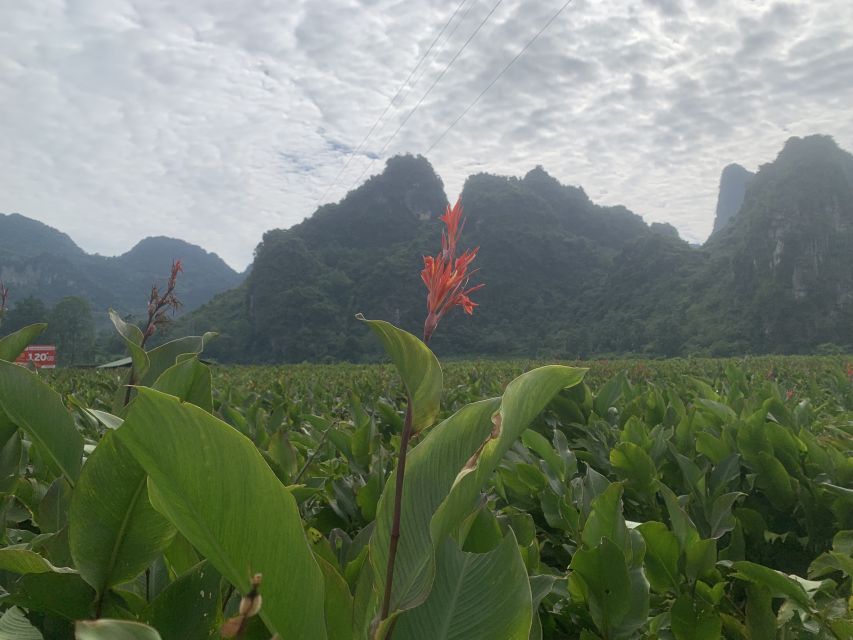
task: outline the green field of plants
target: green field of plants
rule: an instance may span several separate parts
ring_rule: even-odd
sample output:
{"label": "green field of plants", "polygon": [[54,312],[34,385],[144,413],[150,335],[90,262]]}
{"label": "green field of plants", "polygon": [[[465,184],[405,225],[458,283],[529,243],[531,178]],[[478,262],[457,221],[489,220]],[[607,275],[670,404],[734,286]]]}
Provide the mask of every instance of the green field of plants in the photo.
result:
{"label": "green field of plants", "polygon": [[[422,341],[387,324],[367,321],[388,351],[393,364],[368,366],[209,367],[199,360],[205,338],[186,338],[146,351],[131,327],[119,325],[134,356],[134,369],[33,372],[8,362],[34,337],[38,327],[0,340],[0,481],[5,526],[0,554],[0,638],[131,638],[179,640],[227,637],[453,639],[624,638],[852,638],[851,579],[853,572],[853,369],[843,357],[769,357],[727,360],[605,361],[552,365],[523,361],[449,363],[442,369]],[[396,561],[388,580],[401,434],[409,422],[413,431],[401,496]]]}

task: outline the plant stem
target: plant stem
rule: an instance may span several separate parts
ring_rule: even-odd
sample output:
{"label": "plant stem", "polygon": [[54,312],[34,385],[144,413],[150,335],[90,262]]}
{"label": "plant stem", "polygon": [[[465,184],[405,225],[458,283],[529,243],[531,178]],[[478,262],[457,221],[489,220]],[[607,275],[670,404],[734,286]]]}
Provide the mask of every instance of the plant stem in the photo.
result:
{"label": "plant stem", "polygon": [[[404,425],[401,437],[400,451],[397,463],[395,483],[395,498],[389,549],[389,554],[386,573],[386,582],[379,622],[387,619],[390,609],[391,599],[395,562],[400,535],[400,526],[403,486],[407,449],[412,433],[412,400],[410,395],[408,399]],[[390,630],[385,640],[390,640]]]}
{"label": "plant stem", "polygon": [[325,429],[313,453],[309,455],[302,467],[299,471],[296,476],[291,482],[291,484],[297,484],[303,475],[320,451],[330,430],[338,425],[339,421],[335,421],[334,423]]}

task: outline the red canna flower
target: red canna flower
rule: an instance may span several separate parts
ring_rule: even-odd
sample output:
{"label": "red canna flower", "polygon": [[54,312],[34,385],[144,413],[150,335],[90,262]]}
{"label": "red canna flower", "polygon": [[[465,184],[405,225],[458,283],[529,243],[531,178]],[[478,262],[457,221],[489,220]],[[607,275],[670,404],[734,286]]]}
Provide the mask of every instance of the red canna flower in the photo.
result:
{"label": "red canna flower", "polygon": [[428,290],[427,303],[428,314],[424,326],[424,341],[428,342],[442,317],[454,306],[461,306],[466,313],[471,315],[476,304],[468,296],[485,285],[481,284],[468,288],[469,277],[477,270],[468,273],[468,267],[477,255],[478,248],[466,250],[462,255],[456,257],[457,245],[464,223],[460,198],[452,209],[448,204],[446,212],[440,219],[447,227],[442,233],[442,250],[437,256],[424,256],[424,267],[421,273],[421,277]]}
{"label": "red canna flower", "polygon": [[849,380],[853,380],[853,363],[848,362],[846,366],[846,374]]}
{"label": "red canna flower", "polygon": [[786,400],[790,400],[794,397],[795,393],[796,392],[792,389],[788,389],[786,392]]}

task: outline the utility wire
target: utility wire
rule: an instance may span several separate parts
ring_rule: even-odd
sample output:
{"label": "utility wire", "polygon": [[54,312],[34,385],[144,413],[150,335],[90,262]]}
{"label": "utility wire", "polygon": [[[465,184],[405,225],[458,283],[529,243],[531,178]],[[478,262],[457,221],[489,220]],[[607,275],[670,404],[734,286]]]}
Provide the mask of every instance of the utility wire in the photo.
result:
{"label": "utility wire", "polygon": [[480,93],[426,150],[426,154],[430,153],[455,126],[498,81],[526,51],[551,25],[560,15],[574,0],[567,0],[534,36],[509,62]]}
{"label": "utility wire", "polygon": [[[329,192],[337,183],[348,167],[350,163],[374,132],[381,121],[387,113],[415,73],[424,62],[445,31],[468,0],[461,0],[448,20],[441,29],[426,51],[411,70],[404,82],[399,86],[396,92],[391,98],[383,111],[374,123],[368,132],[355,149],[349,153],[345,163],[333,180],[326,188],[321,196],[316,203],[315,208],[323,201]],[[455,32],[456,28],[451,33]]]}
{"label": "utility wire", "polygon": [[434,88],[464,51],[473,39],[486,23],[498,7],[504,0],[498,0],[492,8],[475,29],[448,63],[422,96],[418,102],[402,121],[394,132],[386,141],[375,157],[367,164],[362,172],[349,188],[351,189],[362,180],[365,174],[376,161],[381,156],[403,127],[419,108]]}
{"label": "utility wire", "polygon": [[[444,48],[452,39],[457,30],[465,21],[475,3],[469,3],[460,19],[456,23],[439,49],[436,53],[436,59],[442,52]],[[428,69],[428,65],[424,65],[411,84],[409,91],[406,92],[406,96],[414,87],[418,85]]]}

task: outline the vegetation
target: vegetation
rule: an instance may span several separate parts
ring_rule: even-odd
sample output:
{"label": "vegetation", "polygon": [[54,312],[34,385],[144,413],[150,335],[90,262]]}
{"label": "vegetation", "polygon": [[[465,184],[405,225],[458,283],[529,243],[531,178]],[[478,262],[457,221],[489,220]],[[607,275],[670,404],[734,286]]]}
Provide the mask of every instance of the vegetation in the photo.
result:
{"label": "vegetation", "polygon": [[[849,637],[853,514],[850,418],[853,414],[852,372],[842,357],[767,357],[742,360],[594,361],[582,383],[557,393],[506,448],[437,552],[435,585],[465,559],[461,585],[489,585],[488,568],[500,567],[500,592],[489,595],[481,618],[460,609],[452,620],[436,617],[438,593],[400,616],[393,637],[694,638]],[[308,606],[305,583],[293,562],[249,555],[249,565],[227,573],[255,545],[267,544],[278,553],[302,538],[323,576],[313,595],[338,616],[323,615],[329,638],[358,638],[376,611],[376,592],[366,584],[374,572],[372,532],[387,515],[387,495],[407,399],[394,366],[320,365],[206,368],[193,359],[172,366],[153,386],[187,398],[185,404],[152,390],[144,406],[131,405],[125,426],[111,416],[126,379],[124,372],[62,369],[40,376],[0,364],[0,406],[15,421],[5,429],[3,478],[7,547],[0,551],[8,620],[38,628],[45,638],[72,638],[72,620],[93,619],[99,602],[104,618],[141,621],[157,629],[161,638],[210,638],[236,612],[253,574],[262,572],[263,622],[254,617],[244,637],[322,638],[322,631],[296,631],[291,608]],[[458,473],[446,455],[424,455],[445,431],[457,442],[471,403],[512,393],[508,383],[537,362],[454,362],[444,369],[444,392],[436,426],[426,429],[410,452],[411,483],[418,479],[419,459],[429,459],[427,488],[448,487],[440,478]],[[190,479],[209,519],[193,523],[149,497],[155,485],[161,494]],[[132,511],[131,492],[114,497],[104,487],[128,487],[137,443],[118,437],[129,424],[154,453],[139,460],[153,478]],[[107,515],[120,506],[136,526],[120,537]],[[293,497],[296,508],[272,507],[263,496],[283,491]],[[435,505],[412,487],[413,505],[435,521]],[[295,581],[300,594],[275,597],[282,572]],[[234,546],[211,548],[202,538],[213,531]],[[457,635],[437,633],[428,621],[448,623]],[[509,590],[511,576],[529,589]],[[160,354],[150,353],[150,364],[161,369]],[[23,384],[9,395],[10,376]],[[515,631],[502,636],[488,622]]]}
{"label": "vegetation", "polygon": [[[0,275],[18,303],[29,298],[38,299],[45,307],[53,306],[63,298],[70,296],[84,298],[95,312],[97,329],[107,327],[106,311],[111,306],[121,309],[123,313],[143,317],[145,310],[138,293],[147,289],[161,277],[157,266],[181,257],[188,270],[182,282],[182,295],[187,309],[193,309],[210,300],[213,295],[238,285],[244,279],[217,256],[187,242],[161,236],[145,238],[124,254],[114,257],[87,254],[65,234],[39,222],[18,214],[0,215]],[[46,322],[45,315],[35,321]]]}
{"label": "vegetation", "polygon": [[[539,166],[520,179],[480,174],[469,178],[461,195],[467,218],[466,237],[482,250],[479,267],[487,285],[479,294],[483,311],[467,322],[450,323],[431,345],[441,356],[572,358],[624,354],[648,357],[683,355],[723,356],[750,353],[811,353],[822,343],[848,351],[853,347],[853,258],[847,248],[853,244],[853,157],[824,135],[790,140],[774,162],[764,166],[748,184],[729,185],[720,195],[726,206],[741,208],[702,248],[690,247],[669,225],[648,225],[625,208],[596,206],[580,188],[561,185]],[[298,226],[266,233],[245,284],[219,296],[192,315],[183,328],[191,332],[210,329],[221,334],[210,355],[228,362],[360,361],[381,356],[376,344],[358,332],[354,314],[386,318],[417,335],[422,321],[417,276],[419,257],[429,251],[435,214],[447,201],[441,182],[425,159],[406,156],[390,159],[384,173],[369,180],[336,205],[326,205]],[[742,204],[729,191],[735,187],[747,191]]]}
{"label": "vegetation", "polygon": [[130,371],[38,374],[11,362],[46,326],[32,324],[0,340],[0,496],[5,520],[0,549],[0,638],[175,640],[216,638],[371,640],[708,639],[808,638],[838,640],[853,636],[853,466],[853,365],[840,357],[648,363],[598,363],[592,368],[563,364],[459,363],[444,371],[427,343],[456,305],[471,315],[486,290],[469,282],[477,252],[457,247],[463,224],[459,204],[445,213],[441,250],[424,258],[421,278],[428,291],[423,341],[385,321],[359,319],[384,349],[393,367],[336,366],[221,370],[216,375],[199,359],[212,334],[148,345],[179,303],[175,289],[182,265],[174,261],[165,289],[151,288],[146,323],[138,328],[111,311],[111,320],[131,356]]}

